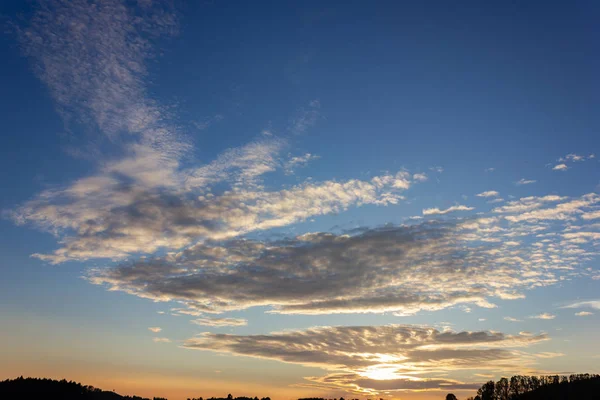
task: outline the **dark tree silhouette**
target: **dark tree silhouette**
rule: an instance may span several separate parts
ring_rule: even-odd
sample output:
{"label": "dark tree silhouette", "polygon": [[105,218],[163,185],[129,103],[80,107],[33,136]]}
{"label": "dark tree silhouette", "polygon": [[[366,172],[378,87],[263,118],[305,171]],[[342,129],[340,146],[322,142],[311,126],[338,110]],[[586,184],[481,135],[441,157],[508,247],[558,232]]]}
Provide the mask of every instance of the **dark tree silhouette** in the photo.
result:
{"label": "dark tree silhouette", "polygon": [[454,394],[450,393],[446,395],[446,400],[458,400],[456,396]]}
{"label": "dark tree silhouette", "polygon": [[490,381],[486,383],[478,390],[477,395],[473,400],[576,400],[600,400],[600,375],[580,374],[575,374],[568,376],[560,376],[556,375],[544,376],[529,376],[517,375],[510,378],[510,380],[502,378],[497,382]]}

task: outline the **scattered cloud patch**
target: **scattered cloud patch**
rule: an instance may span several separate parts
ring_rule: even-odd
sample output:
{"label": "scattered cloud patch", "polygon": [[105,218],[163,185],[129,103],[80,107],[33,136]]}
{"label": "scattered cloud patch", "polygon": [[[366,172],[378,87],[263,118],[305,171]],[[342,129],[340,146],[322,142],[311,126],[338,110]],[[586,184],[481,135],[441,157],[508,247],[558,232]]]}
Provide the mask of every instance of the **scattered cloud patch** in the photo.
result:
{"label": "scattered cloud patch", "polygon": [[551,320],[556,318],[556,316],[555,315],[548,313],[541,313],[541,314],[533,316],[528,317],[532,319]]}
{"label": "scattered cloud patch", "polygon": [[571,154],[567,154],[567,155],[558,159],[559,162],[580,162],[588,160],[593,159],[595,158],[595,154],[591,154],[587,156],[583,155],[580,155],[572,153]]}
{"label": "scattered cloud patch", "polygon": [[577,316],[588,316],[595,315],[591,312],[585,311],[581,311],[574,314]]}
{"label": "scattered cloud patch", "polygon": [[552,170],[559,171],[565,171],[569,168],[568,167],[566,164],[562,163],[560,164],[558,164],[553,167]]}
{"label": "scattered cloud patch", "polygon": [[200,131],[206,130],[207,129],[214,124],[219,122],[223,120],[224,116],[220,114],[216,114],[213,116],[204,118],[198,121],[193,121],[192,123],[195,128]]}
{"label": "scattered cloud patch", "polygon": [[450,207],[446,209],[433,208],[423,209],[422,211],[423,215],[442,215],[458,211],[470,211],[474,209],[474,207],[471,207],[463,205],[456,205]]}
{"label": "scattered cloud patch", "polygon": [[476,195],[478,197],[482,197],[486,198],[491,197],[497,197],[499,196],[499,192],[495,191],[485,191]]}
{"label": "scattered cloud patch", "polygon": [[192,320],[189,322],[202,326],[210,326],[214,327],[231,326],[247,326],[247,319],[229,318],[202,317],[204,318],[200,318]]}
{"label": "scattered cloud patch", "polygon": [[152,332],[157,333],[162,331],[162,328],[158,327],[149,327],[148,330],[150,330]]}
{"label": "scattered cloud patch", "polygon": [[170,343],[171,341],[170,339],[163,337],[154,337],[153,340],[153,342],[158,343]]}
{"label": "scattered cloud patch", "polygon": [[306,166],[311,161],[319,159],[320,157],[311,153],[307,153],[301,156],[295,156],[291,157],[286,161],[284,165],[284,169],[285,173],[289,175],[294,173],[297,168],[301,168]]}
{"label": "scattered cloud patch", "polygon": [[507,316],[503,318],[505,319],[504,320],[511,322],[521,322],[523,321],[516,318],[508,316]]}
{"label": "scattered cloud patch", "polygon": [[530,180],[523,178],[516,182],[516,185],[526,185],[533,184],[537,182],[536,180]]}

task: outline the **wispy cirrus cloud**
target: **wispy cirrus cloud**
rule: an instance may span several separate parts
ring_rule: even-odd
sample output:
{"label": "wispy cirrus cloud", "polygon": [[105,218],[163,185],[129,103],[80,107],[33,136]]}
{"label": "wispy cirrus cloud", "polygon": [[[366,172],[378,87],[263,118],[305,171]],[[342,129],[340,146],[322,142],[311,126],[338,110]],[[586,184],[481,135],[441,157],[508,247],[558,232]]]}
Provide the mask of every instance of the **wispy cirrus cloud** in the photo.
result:
{"label": "wispy cirrus cloud", "polygon": [[422,211],[423,215],[442,215],[458,211],[470,211],[474,209],[474,207],[471,207],[463,205],[456,205],[450,207],[446,209],[433,208],[423,209]]}
{"label": "wispy cirrus cloud", "polygon": [[523,321],[516,318],[508,316],[504,317],[503,319],[510,322],[521,322]]}
{"label": "wispy cirrus cloud", "polygon": [[584,155],[579,155],[574,153],[570,153],[565,156],[558,159],[559,162],[580,162],[588,160],[593,159],[595,158],[595,154],[590,154],[586,156]]}
{"label": "wispy cirrus cloud", "polygon": [[206,317],[202,317],[204,318],[199,318],[191,320],[190,322],[201,326],[221,327],[226,326],[245,326],[249,323],[246,319],[234,318],[226,318]]}
{"label": "wispy cirrus cloud", "polygon": [[485,191],[475,195],[478,197],[482,197],[486,198],[493,197],[497,197],[499,196],[499,192],[495,191]]}
{"label": "wispy cirrus cloud", "polygon": [[184,342],[185,348],[276,360],[284,362],[319,367],[330,372],[322,377],[307,377],[308,384],[330,389],[350,390],[357,393],[374,394],[387,391],[437,390],[450,388],[459,389],[473,389],[477,387],[477,383],[466,383],[442,377],[445,372],[458,370],[497,371],[506,369],[523,370],[536,363],[535,356],[514,349],[530,346],[548,339],[547,335],[508,335],[498,332],[471,332],[439,331],[435,328],[409,325],[389,325],[383,326],[333,327],[320,327],[303,330],[244,336],[225,334],[203,333]]}
{"label": "wispy cirrus cloud", "polygon": [[320,110],[321,106],[320,101],[315,99],[310,101],[307,107],[301,109],[297,112],[297,116],[291,120],[289,131],[293,134],[299,134],[303,133],[316,124],[318,120],[321,116]]}
{"label": "wispy cirrus cloud", "polygon": [[556,316],[552,314],[546,312],[537,315],[531,316],[528,318],[532,319],[551,320],[556,318]]}
{"label": "wispy cirrus cloud", "polygon": [[284,167],[286,174],[293,174],[296,169],[304,167],[311,161],[319,159],[320,157],[316,155],[309,153],[305,153],[304,155],[291,157],[285,162]]}
{"label": "wispy cirrus cloud", "polygon": [[557,171],[566,171],[571,167],[566,163],[575,163],[593,159],[595,158],[595,154],[591,154],[587,156],[583,155],[579,155],[574,153],[570,153],[563,157],[560,157],[557,161],[559,162],[551,169]]}
{"label": "wispy cirrus cloud", "polygon": [[[153,44],[157,35],[177,30],[176,16],[160,5],[137,8],[124,1],[110,0],[105,2],[61,1],[40,4],[29,28],[22,33],[24,48],[35,64],[37,73],[50,89],[67,122],[75,120],[98,131],[119,146],[118,155],[99,160],[97,172],[66,185],[47,190],[6,214],[18,224],[29,224],[56,236],[61,246],[51,254],[33,254],[38,258],[56,264],[71,260],[81,261],[96,258],[122,259],[139,254],[152,254],[160,250],[177,250],[205,240],[222,240],[255,231],[285,226],[316,215],[339,212],[353,206],[397,204],[402,198],[401,192],[416,182],[407,171],[383,175],[367,180],[305,182],[281,189],[265,189],[263,178],[266,174],[301,166],[316,156],[310,155],[284,161],[281,153],[288,145],[288,140],[270,135],[236,148],[225,150],[211,162],[199,163],[190,156],[191,141],[166,117],[170,114],[147,94],[144,82],[147,75],[145,61],[154,56]],[[320,102],[314,100],[293,119],[290,131],[299,134],[314,125],[320,117]]]}
{"label": "wispy cirrus cloud", "polygon": [[596,310],[600,310],[600,300],[586,300],[584,301],[579,301],[571,303],[560,308],[591,308]]}
{"label": "wispy cirrus cloud", "polygon": [[538,182],[535,180],[529,180],[527,179],[523,178],[516,182],[516,185],[527,185],[532,184]]}

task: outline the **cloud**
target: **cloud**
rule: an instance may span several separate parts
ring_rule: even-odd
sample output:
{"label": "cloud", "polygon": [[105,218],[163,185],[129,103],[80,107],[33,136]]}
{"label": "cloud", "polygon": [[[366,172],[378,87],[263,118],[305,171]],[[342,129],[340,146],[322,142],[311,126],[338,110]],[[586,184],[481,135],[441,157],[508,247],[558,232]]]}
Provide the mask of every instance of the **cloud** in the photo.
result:
{"label": "cloud", "polygon": [[162,328],[158,327],[149,327],[148,330],[150,330],[152,332],[157,333],[162,331]]}
{"label": "cloud", "polygon": [[558,171],[565,171],[569,168],[568,167],[566,164],[563,163],[555,165],[552,169]]}
{"label": "cloud", "polygon": [[[319,183],[308,181],[283,189],[266,190],[262,180],[265,175],[284,167],[280,154],[288,145],[287,140],[269,135],[237,148],[226,150],[210,163],[199,163],[191,157],[191,142],[167,117],[170,113],[156,101],[148,96],[144,81],[147,75],[145,62],[155,56],[153,45],[161,34],[172,34],[177,28],[176,16],[161,4],[145,7],[141,13],[125,1],[109,0],[97,4],[81,1],[60,1],[40,4],[29,28],[22,31],[22,44],[41,80],[48,85],[66,124],[73,123],[98,132],[113,144],[110,158],[99,154],[100,160],[94,173],[63,186],[46,190],[6,214],[18,224],[28,224],[53,234],[61,246],[50,254],[32,255],[54,264],[72,260],[82,261],[94,258],[118,260],[159,251],[173,251],[207,240],[222,240],[255,231],[285,226],[318,215],[341,212],[352,206],[397,204],[402,198],[400,192],[409,188],[414,182],[407,171],[375,177],[371,180],[326,181]],[[292,133],[304,132],[317,122],[320,103],[313,99],[292,122]],[[317,156],[306,155],[288,161],[287,169],[300,166]],[[209,119],[210,124],[223,118],[220,114]]]}
{"label": "cloud", "polygon": [[214,124],[219,122],[223,120],[224,116],[220,114],[215,114],[214,116],[208,117],[205,118],[199,121],[193,121],[192,123],[194,127],[200,131],[202,131],[207,129]]}
{"label": "cloud", "polygon": [[162,337],[154,337],[153,340],[153,342],[158,343],[170,343],[171,341],[170,339]]}
{"label": "cloud", "polygon": [[355,388],[364,393],[397,390],[444,389],[449,385],[456,388],[475,388],[476,384],[466,384],[437,376],[450,370],[498,371],[504,368],[522,369],[524,364],[535,363],[534,358],[513,348],[527,347],[548,339],[547,335],[508,335],[498,332],[457,332],[449,330],[441,331],[431,327],[404,325],[389,325],[385,326],[317,327],[304,330],[245,336],[225,334],[204,333],[185,342],[184,348],[275,360],[284,362],[316,367],[329,371],[324,377],[307,377],[308,381],[330,388],[346,389]]}
{"label": "cloud", "polygon": [[532,184],[538,182],[535,180],[528,180],[524,178],[523,178],[516,182],[516,185],[525,185]]}
{"label": "cloud", "polygon": [[567,154],[567,155],[558,159],[559,162],[580,162],[596,158],[594,154],[592,154],[588,155],[588,156],[571,153],[572,154]]}
{"label": "cloud", "polygon": [[[588,241],[571,240],[559,234],[546,236],[548,227],[538,222],[512,222],[493,214],[442,221],[421,221],[408,225],[362,228],[339,234],[316,232],[278,240],[262,241],[238,238],[229,240],[206,241],[166,256],[123,263],[115,267],[90,269],[87,277],[92,283],[105,285],[109,288],[160,301],[179,301],[195,315],[245,309],[256,306],[268,306],[269,312],[290,314],[369,313],[391,312],[401,315],[409,315],[424,310],[438,310],[457,305],[494,307],[491,298],[510,299],[524,298],[526,290],[556,284],[563,280],[593,274],[581,266],[596,253]],[[572,221],[557,220],[558,224],[567,223],[573,228]]]}
{"label": "cloud", "polygon": [[483,171],[488,172],[494,172],[495,170],[495,168],[493,167],[489,167],[491,168],[487,168]]}
{"label": "cloud", "polygon": [[595,315],[591,312],[586,311],[583,311],[575,313],[576,316],[588,316]]}
{"label": "cloud", "polygon": [[474,209],[474,207],[470,207],[463,205],[455,205],[457,206],[452,206],[446,209],[442,210],[438,208],[433,208],[423,209],[422,211],[423,215],[442,215],[458,211],[469,211]]}
{"label": "cloud", "polygon": [[573,220],[577,214],[584,214],[585,210],[596,205],[600,202],[600,195],[593,193],[589,193],[578,198],[565,202],[555,205],[557,206],[540,209],[550,197],[552,202],[558,200],[557,196],[547,196],[540,198],[534,198],[530,201],[524,202],[521,200],[517,202],[510,202],[507,206],[493,210],[499,212],[530,211],[504,217],[511,222],[530,221],[553,220]]}
{"label": "cloud", "polygon": [[504,320],[511,322],[521,322],[523,321],[509,316],[505,317],[504,316]]}
{"label": "cloud", "polygon": [[413,180],[417,182],[423,182],[428,180],[428,178],[426,174],[424,173],[417,173],[413,175]]}
{"label": "cloud", "polygon": [[189,321],[197,325],[204,326],[220,327],[225,326],[247,326],[247,319],[229,318],[204,317],[196,319]]}
{"label": "cloud", "polygon": [[[277,139],[266,139],[227,152],[205,166],[183,171],[171,171],[170,178],[153,178],[157,182],[143,182],[131,175],[116,174],[108,171],[100,175],[82,179],[65,188],[47,190],[9,214],[19,224],[30,223],[61,238],[62,247],[51,254],[35,254],[39,258],[53,263],[94,258],[122,259],[137,253],[153,253],[161,249],[176,250],[204,240],[221,240],[251,232],[289,225],[316,215],[341,212],[353,206],[397,204],[403,197],[399,194],[413,184],[407,172],[377,176],[368,181],[361,180],[308,182],[277,191],[267,191],[255,182],[260,175],[275,169],[274,154],[282,147]],[[215,185],[221,187],[229,185],[229,190],[213,191]],[[162,185],[163,179],[169,186]]]}
{"label": "cloud", "polygon": [[582,213],[581,216],[584,220],[599,219],[600,219],[600,210],[595,210],[597,211],[591,211]]}
{"label": "cloud", "polygon": [[289,129],[292,134],[301,134],[308,130],[308,129],[316,124],[317,120],[321,117],[320,110],[321,105],[319,100],[313,100],[309,102],[309,103],[307,108],[303,108],[299,110],[296,117],[291,121]]}
{"label": "cloud", "polygon": [[499,196],[499,192],[495,191],[485,191],[476,195],[478,197],[486,197],[484,198],[493,197],[497,197]]}
{"label": "cloud", "polygon": [[591,308],[596,310],[600,310],[600,300],[590,300],[586,301],[582,301],[574,302],[565,306],[561,307],[562,308]]}
{"label": "cloud", "polygon": [[285,162],[284,167],[286,174],[293,174],[297,168],[301,168],[306,166],[309,162],[320,158],[319,156],[309,153],[303,154],[305,155],[291,157]]}
{"label": "cloud", "polygon": [[556,318],[556,316],[552,314],[548,313],[541,313],[541,314],[533,316],[531,316],[528,318],[534,319],[551,320]]}

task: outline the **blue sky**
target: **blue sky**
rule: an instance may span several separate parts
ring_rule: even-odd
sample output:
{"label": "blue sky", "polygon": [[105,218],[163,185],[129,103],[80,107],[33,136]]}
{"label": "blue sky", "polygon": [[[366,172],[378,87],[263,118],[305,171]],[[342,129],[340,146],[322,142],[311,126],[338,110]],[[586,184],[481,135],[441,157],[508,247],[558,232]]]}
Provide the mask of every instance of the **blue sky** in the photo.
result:
{"label": "blue sky", "polygon": [[[589,352],[600,330],[597,255],[600,242],[599,148],[598,5],[588,1],[516,4],[468,2],[450,6],[441,2],[325,2],[180,2],[172,3],[104,1],[3,2],[0,11],[6,34],[0,40],[1,185],[0,306],[8,327],[0,333],[0,347],[10,356],[0,363],[1,377],[23,375],[66,376],[130,393],[186,398],[203,387],[205,397],[233,387],[280,399],[309,395],[377,395],[388,398],[438,398],[448,389],[466,395],[488,378],[521,373],[592,372],[598,356]],[[401,337],[421,337],[422,347],[402,341]]]}

